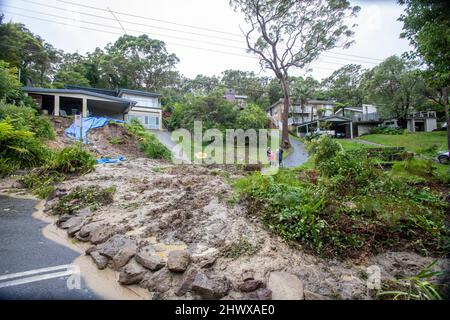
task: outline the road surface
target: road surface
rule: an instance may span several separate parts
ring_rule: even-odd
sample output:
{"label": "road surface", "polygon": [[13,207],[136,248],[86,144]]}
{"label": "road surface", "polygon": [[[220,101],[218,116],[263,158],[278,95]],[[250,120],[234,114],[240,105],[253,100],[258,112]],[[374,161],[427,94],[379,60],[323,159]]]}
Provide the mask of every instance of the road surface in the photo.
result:
{"label": "road surface", "polygon": [[[50,240],[44,237],[40,230],[48,224],[32,217],[37,201],[35,200],[16,198],[0,195],[0,300],[9,299],[37,299],[41,300],[60,299],[101,299],[88,288],[81,277],[80,286],[77,285],[77,276],[72,274],[58,276],[62,271],[69,270],[66,266],[79,256],[77,252]],[[51,267],[56,267],[53,271]]]}
{"label": "road surface", "polygon": [[305,149],[304,144],[298,140],[294,139],[290,137],[290,143],[293,149],[293,152],[286,157],[283,162],[284,167],[288,167],[289,168],[299,166],[306,162],[308,158],[308,155]]}

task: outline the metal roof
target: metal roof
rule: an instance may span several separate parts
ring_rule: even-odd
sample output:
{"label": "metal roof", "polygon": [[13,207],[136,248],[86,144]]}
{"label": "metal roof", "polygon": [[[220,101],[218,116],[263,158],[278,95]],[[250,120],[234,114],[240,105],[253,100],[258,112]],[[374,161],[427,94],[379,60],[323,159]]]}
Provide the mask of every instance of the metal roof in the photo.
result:
{"label": "metal roof", "polygon": [[99,93],[86,90],[78,89],[58,89],[48,88],[28,87],[22,87],[22,91],[32,93],[53,94],[81,94],[94,97],[101,98],[107,100],[124,103],[131,104],[135,104],[136,102],[132,100]]}
{"label": "metal roof", "polygon": [[335,122],[352,122],[352,119],[347,118],[345,117],[335,115],[329,116],[328,116],[317,119],[300,124],[297,126],[309,125],[307,124],[317,123],[317,121],[332,121],[332,119],[339,119],[339,120]]}
{"label": "metal roof", "polygon": [[122,93],[127,93],[137,95],[152,97],[157,97],[161,96],[161,94],[148,92],[139,90],[125,89],[119,89],[119,94],[118,92],[119,97]]}

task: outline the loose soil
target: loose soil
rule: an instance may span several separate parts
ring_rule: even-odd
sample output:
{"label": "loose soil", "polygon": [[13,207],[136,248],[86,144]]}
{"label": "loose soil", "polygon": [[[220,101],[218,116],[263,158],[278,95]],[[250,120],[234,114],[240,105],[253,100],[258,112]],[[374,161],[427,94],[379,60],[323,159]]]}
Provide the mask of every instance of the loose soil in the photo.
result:
{"label": "loose soil", "polygon": [[[122,163],[97,165],[95,171],[86,175],[62,182],[56,186],[56,198],[46,201],[47,214],[51,217],[51,206],[58,201],[58,197],[68,193],[77,186],[103,188],[114,186],[116,190],[112,202],[89,215],[83,216],[84,226],[89,225],[111,231],[108,235],[121,234],[135,240],[139,248],[152,245],[160,257],[165,260],[171,251],[187,249],[191,256],[191,265],[201,269],[210,277],[225,277],[232,284],[224,299],[246,299],[249,295],[239,289],[244,274],[252,273],[254,278],[266,284],[272,271],[286,271],[297,276],[303,283],[305,299],[373,299],[372,293],[366,288],[367,268],[374,265],[380,267],[382,279],[392,279],[414,275],[435,259],[407,252],[387,252],[374,256],[365,256],[356,260],[326,260],[307,253],[300,248],[288,244],[262,226],[257,216],[248,215],[245,203],[237,204],[230,202],[232,191],[229,181],[247,173],[234,167],[181,165],[143,158],[138,148],[138,141],[128,135],[121,125],[109,125],[90,132],[88,138],[92,143],[88,148],[100,156],[124,155],[129,159]],[[175,294],[183,282],[183,275],[167,272],[159,274],[158,281],[167,285],[164,290],[149,289],[152,299],[197,299],[201,297],[189,291],[181,296]],[[71,123],[65,118],[56,118],[54,124],[58,137],[51,147],[60,148],[74,142],[61,133]],[[0,192],[18,192],[14,178],[0,180]],[[437,269],[448,269],[448,260],[440,259]],[[109,139],[113,136],[123,140],[124,144],[111,144]],[[114,272],[116,276],[109,278],[116,282],[118,272],[109,269],[98,272]],[[214,258],[207,264],[201,264],[205,257]],[[74,237],[71,242],[81,241]]]}

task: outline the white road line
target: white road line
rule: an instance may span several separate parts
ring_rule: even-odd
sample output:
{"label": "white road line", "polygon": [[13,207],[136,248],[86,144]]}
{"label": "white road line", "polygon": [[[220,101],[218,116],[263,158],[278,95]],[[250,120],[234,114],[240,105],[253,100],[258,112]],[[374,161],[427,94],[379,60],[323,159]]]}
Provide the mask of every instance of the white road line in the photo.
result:
{"label": "white road line", "polygon": [[0,276],[0,288],[8,287],[22,284],[40,281],[49,279],[62,277],[67,276],[74,274],[79,274],[79,270],[78,266],[68,265],[62,265],[58,266],[43,268],[22,272]]}

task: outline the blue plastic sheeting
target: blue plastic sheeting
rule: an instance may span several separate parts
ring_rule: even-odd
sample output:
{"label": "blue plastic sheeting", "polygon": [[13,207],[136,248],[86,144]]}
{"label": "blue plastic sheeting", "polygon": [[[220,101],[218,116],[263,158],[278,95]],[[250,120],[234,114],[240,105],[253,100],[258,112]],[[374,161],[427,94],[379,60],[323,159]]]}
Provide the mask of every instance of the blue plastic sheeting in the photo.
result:
{"label": "blue plastic sheeting", "polygon": [[[124,123],[124,121],[113,119],[106,117],[86,117],[82,119],[82,137],[84,142],[88,144],[87,137],[87,133],[90,129],[103,127],[110,121],[112,121],[120,123]],[[75,121],[70,127],[65,130],[65,134],[69,137],[73,139],[80,140],[80,128],[75,126]]]}
{"label": "blue plastic sheeting", "polygon": [[125,161],[127,159],[123,156],[120,156],[116,158],[101,158],[96,160],[96,163],[99,164],[120,163],[119,162]]}

